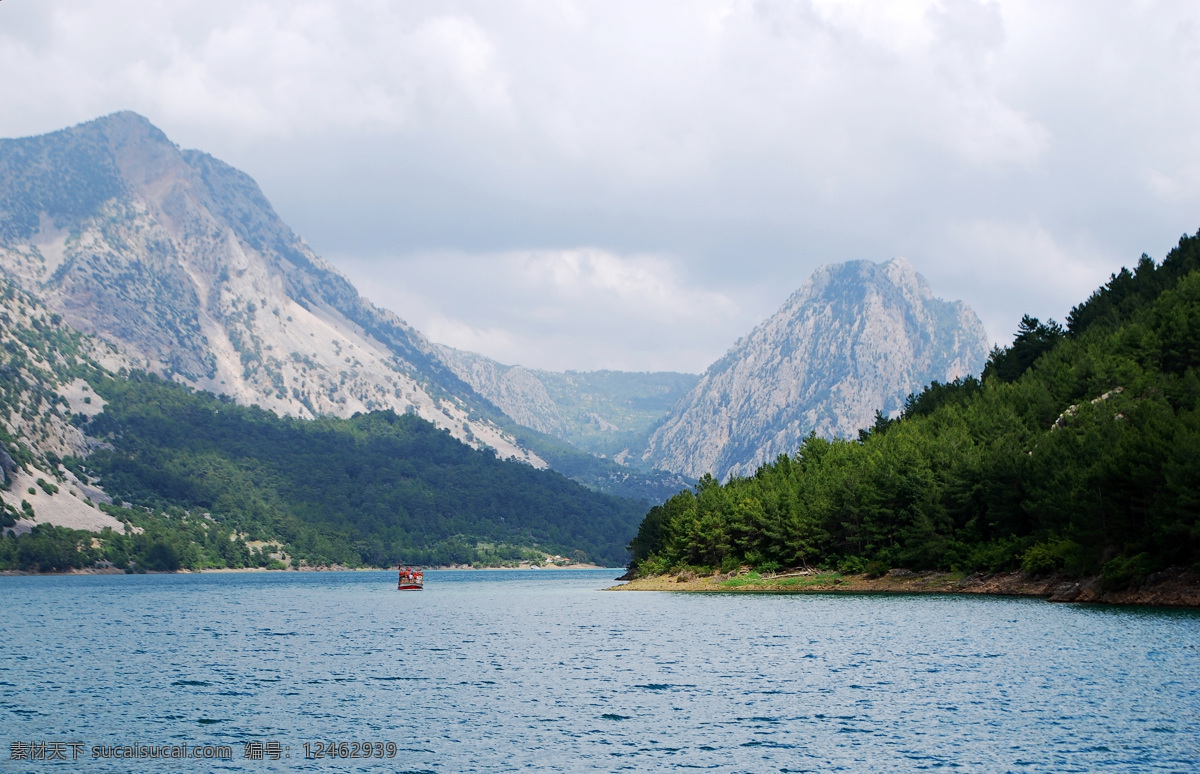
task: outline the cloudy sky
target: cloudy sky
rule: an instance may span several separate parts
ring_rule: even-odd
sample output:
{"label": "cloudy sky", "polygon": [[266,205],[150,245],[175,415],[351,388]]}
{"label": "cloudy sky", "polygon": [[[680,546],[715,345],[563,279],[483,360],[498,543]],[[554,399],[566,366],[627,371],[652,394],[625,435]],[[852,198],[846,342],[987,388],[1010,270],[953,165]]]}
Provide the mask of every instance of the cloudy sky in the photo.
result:
{"label": "cloudy sky", "polygon": [[940,295],[972,304],[996,341],[1008,341],[1022,313],[1059,319],[1113,272],[1146,252],[1160,260],[1181,235],[1200,228],[1200,7],[1192,2],[771,0],[423,2],[419,0],[2,0],[0,15],[0,137],[43,133],[125,108],[144,114],[179,144],[207,151],[255,176],[284,219],[376,302],[389,307],[434,339],[508,362],[553,369],[701,370],[780,305],[820,264],[906,257]]}

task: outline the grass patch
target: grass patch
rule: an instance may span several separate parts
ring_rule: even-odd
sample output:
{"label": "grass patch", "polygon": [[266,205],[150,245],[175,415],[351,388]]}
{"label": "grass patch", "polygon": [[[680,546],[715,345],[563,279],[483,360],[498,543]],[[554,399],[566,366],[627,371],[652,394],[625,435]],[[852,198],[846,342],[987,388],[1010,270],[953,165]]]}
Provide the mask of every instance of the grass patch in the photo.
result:
{"label": "grass patch", "polygon": [[931,577],[926,580],[926,585],[930,587],[945,587],[957,585],[966,577],[966,573],[959,571],[952,571],[947,573],[940,573]]}
{"label": "grass patch", "polygon": [[804,576],[778,579],[771,582],[775,585],[782,587],[809,587],[816,586],[831,585],[841,580],[841,574],[835,572],[809,576]]}
{"label": "grass patch", "polygon": [[809,576],[797,576],[777,578],[764,578],[758,573],[753,571],[746,574],[731,578],[718,584],[723,588],[735,588],[751,586],[766,588],[799,588],[831,585],[841,580],[841,574],[836,572]]}
{"label": "grass patch", "polygon": [[762,581],[761,575],[758,572],[752,571],[744,575],[740,575],[721,582],[719,585],[725,588],[735,588],[750,585],[759,585]]}

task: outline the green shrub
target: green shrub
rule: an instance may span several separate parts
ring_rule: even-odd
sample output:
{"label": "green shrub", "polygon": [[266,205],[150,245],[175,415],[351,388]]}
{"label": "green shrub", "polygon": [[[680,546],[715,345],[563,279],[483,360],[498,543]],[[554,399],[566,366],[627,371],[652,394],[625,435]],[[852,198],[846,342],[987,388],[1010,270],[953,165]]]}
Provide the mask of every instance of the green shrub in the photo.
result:
{"label": "green shrub", "polygon": [[867,563],[864,569],[865,573],[868,578],[878,578],[887,574],[891,568],[885,562],[878,560],[873,560]]}
{"label": "green shrub", "polygon": [[668,561],[656,554],[652,554],[639,561],[634,569],[638,576],[650,576],[666,574],[670,569]]}
{"label": "green shrub", "polygon": [[179,554],[174,546],[166,542],[156,541],[145,552],[141,565],[145,570],[173,572],[179,570],[181,566]]}
{"label": "green shrub", "polygon": [[1104,564],[1101,571],[1103,587],[1107,590],[1113,590],[1125,588],[1141,583],[1151,571],[1149,556],[1144,552],[1131,557],[1117,557]]}
{"label": "green shrub", "polygon": [[1044,575],[1064,571],[1074,575],[1081,574],[1083,549],[1075,542],[1063,539],[1053,539],[1036,544],[1026,551],[1021,563],[1021,568],[1024,572],[1034,575]]}
{"label": "green shrub", "polygon": [[867,571],[867,562],[865,558],[857,556],[851,556],[840,560],[837,564],[837,570],[843,574],[861,574]]}
{"label": "green shrub", "polygon": [[974,546],[967,557],[966,564],[971,570],[992,573],[1017,569],[1021,564],[1024,556],[1032,540],[1028,538],[1009,537],[1004,539],[998,539],[982,544]]}
{"label": "green shrub", "polygon": [[736,577],[723,581],[720,585],[724,587],[734,588],[754,584],[759,582],[763,579],[758,572],[752,571],[745,575]]}

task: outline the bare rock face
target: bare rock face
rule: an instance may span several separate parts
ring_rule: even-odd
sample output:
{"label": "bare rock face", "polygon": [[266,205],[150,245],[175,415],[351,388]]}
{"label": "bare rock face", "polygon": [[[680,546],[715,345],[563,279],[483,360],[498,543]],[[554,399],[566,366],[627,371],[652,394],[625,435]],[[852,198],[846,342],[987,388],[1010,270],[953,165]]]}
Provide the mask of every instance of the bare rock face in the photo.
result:
{"label": "bare rock face", "polygon": [[982,370],[989,349],[980,319],[965,304],[936,299],[924,279],[902,258],[879,264],[859,261],[820,268],[772,317],[753,330],[707,370],[695,387],[673,409],[651,438],[642,459],[655,467],[695,477],[710,473],[720,478],[747,474],[782,453],[794,453],[810,431],[825,437],[850,436],[873,423],[877,409],[887,415],[898,413],[908,395],[934,380],[947,381]]}
{"label": "bare rock face", "polygon": [[517,423],[548,435],[562,437],[567,430],[557,406],[536,373],[521,366],[507,366],[475,353],[437,345],[439,354],[458,376]]}
{"label": "bare rock face", "polygon": [[278,217],[252,178],[200,151],[180,150],[143,117],[125,111],[45,136],[0,141],[0,270],[74,327],[113,343],[137,366],[286,415],[306,417],[383,409],[416,412],[463,441],[544,467],[535,454],[519,447],[497,425],[472,411],[479,398],[439,357],[432,344],[404,321],[364,300],[352,284],[321,259]]}

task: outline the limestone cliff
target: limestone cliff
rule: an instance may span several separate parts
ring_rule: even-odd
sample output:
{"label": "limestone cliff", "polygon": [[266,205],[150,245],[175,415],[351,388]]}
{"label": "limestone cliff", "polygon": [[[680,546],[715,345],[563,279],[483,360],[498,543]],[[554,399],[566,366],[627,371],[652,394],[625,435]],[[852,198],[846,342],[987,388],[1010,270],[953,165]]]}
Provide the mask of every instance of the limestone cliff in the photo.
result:
{"label": "limestone cliff", "polygon": [[440,360],[431,344],[406,322],[366,301],[346,279],[316,255],[279,217],[250,177],[202,152],[180,149],[143,117],[125,111],[44,136],[0,141],[0,270],[78,329],[113,343],[138,366],[284,414],[306,417],[389,408],[417,413],[465,442],[543,467],[543,462],[485,416],[488,406]]}
{"label": "limestone cliff", "polygon": [[567,426],[556,404],[535,371],[519,366],[508,366],[478,354],[439,345],[438,350],[441,357],[460,377],[517,423],[554,437],[563,437]]}
{"label": "limestone cliff", "polygon": [[805,436],[814,431],[824,437],[849,436],[872,424],[877,409],[888,415],[900,411],[907,396],[934,380],[945,381],[980,371],[989,353],[985,333],[975,313],[963,303],[935,299],[926,281],[902,258],[880,264],[859,261],[820,268],[772,317],[757,327],[710,367],[650,438],[642,459],[652,466],[694,477],[709,473],[721,478],[750,474],[762,463],[784,453],[794,453]]}

